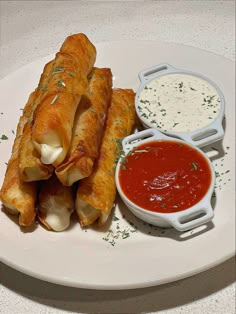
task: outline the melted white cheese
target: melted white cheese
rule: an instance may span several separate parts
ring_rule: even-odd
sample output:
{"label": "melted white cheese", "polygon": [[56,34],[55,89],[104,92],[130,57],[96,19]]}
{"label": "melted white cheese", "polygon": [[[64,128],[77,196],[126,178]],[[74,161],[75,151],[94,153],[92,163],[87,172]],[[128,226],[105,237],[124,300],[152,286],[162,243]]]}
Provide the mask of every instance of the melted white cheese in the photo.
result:
{"label": "melted white cheese", "polygon": [[50,200],[50,204],[47,204],[47,214],[45,220],[48,225],[55,231],[62,231],[66,229],[69,226],[70,222],[70,216],[71,214],[68,209],[62,206],[56,202],[54,201],[56,200],[52,199]]}
{"label": "melted white cheese", "polygon": [[151,123],[152,127],[156,127],[162,129],[163,131],[186,132],[190,132],[207,126],[218,116],[221,104],[218,92],[209,82],[199,77],[186,74],[169,74],[155,79],[148,83],[141,92],[139,96],[137,110],[145,123]]}
{"label": "melted white cheese", "polygon": [[64,149],[60,146],[61,147],[54,147],[47,144],[41,144],[41,162],[45,164],[51,164],[55,161],[62,151]]}

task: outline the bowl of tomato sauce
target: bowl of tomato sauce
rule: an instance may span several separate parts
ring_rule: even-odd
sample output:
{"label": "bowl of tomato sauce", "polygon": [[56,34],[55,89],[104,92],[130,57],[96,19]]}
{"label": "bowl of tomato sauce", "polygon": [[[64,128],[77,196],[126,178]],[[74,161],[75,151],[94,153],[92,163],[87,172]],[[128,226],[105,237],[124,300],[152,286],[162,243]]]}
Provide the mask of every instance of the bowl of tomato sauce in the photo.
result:
{"label": "bowl of tomato sauce", "polygon": [[214,213],[211,204],[211,198],[214,190],[215,180],[215,172],[210,160],[200,149],[182,140],[167,136],[155,129],[150,128],[124,138],[122,143],[123,149],[121,157],[117,165],[115,177],[117,189],[123,201],[135,216],[150,224],[162,227],[173,227],[180,231],[185,231],[191,229],[208,222],[213,219]]}

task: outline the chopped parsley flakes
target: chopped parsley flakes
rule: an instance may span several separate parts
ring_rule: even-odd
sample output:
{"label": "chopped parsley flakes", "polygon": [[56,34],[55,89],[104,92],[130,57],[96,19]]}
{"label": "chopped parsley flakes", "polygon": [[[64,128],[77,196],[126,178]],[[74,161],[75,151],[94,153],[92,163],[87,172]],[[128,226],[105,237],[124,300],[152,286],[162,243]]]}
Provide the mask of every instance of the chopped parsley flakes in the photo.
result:
{"label": "chopped parsley flakes", "polygon": [[3,134],[0,139],[1,140],[8,140],[8,137],[4,134]]}

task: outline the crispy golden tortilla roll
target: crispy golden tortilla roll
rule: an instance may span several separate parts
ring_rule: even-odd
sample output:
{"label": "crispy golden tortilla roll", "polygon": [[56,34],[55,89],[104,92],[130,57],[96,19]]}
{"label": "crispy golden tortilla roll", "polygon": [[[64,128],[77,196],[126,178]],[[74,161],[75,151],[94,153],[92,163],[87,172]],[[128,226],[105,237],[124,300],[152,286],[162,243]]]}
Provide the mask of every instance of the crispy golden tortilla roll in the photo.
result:
{"label": "crispy golden tortilla roll", "polygon": [[39,195],[39,204],[38,217],[40,221],[47,229],[57,231],[63,231],[69,226],[70,222],[70,216],[74,209],[74,203],[73,192],[72,187],[63,186],[54,174],[49,180],[43,181]]}
{"label": "crispy golden tortilla roll", "polygon": [[93,167],[94,161],[98,156],[102,133],[109,103],[110,103],[112,87],[112,74],[110,69],[102,68],[104,69],[94,68],[89,77],[89,89],[87,94],[82,98],[75,116],[73,132],[71,144],[67,156],[62,164],[55,171],[58,178],[62,183],[64,185],[71,185],[75,182],[90,175]]}
{"label": "crispy golden tortilla roll", "polygon": [[80,71],[85,74],[88,75],[92,69],[92,67],[94,67],[90,65],[95,63],[96,55],[96,49],[85,34],[81,33],[77,34],[74,34],[70,36],[68,36],[62,45],[60,52],[72,55],[76,60],[78,64]]}
{"label": "crispy golden tortilla roll", "polygon": [[70,145],[75,114],[82,95],[86,93],[88,87],[87,76],[92,69],[96,56],[96,50],[94,46],[84,34],[77,34],[68,37],[63,44],[60,50],[56,55],[55,60],[48,83],[46,87],[47,91],[35,113],[32,130],[32,140],[35,147],[41,157],[41,161],[45,164],[52,164],[56,167],[64,160]]}
{"label": "crispy golden tortilla roll", "polygon": [[114,169],[116,165],[117,158],[119,158],[121,147],[121,142],[122,138],[130,134],[135,121],[134,97],[134,93],[132,90],[124,89],[113,90],[111,104],[105,125],[105,129],[100,150],[99,158],[96,160],[92,174],[87,178],[80,181],[76,197],[76,209],[81,225],[86,226],[92,224],[98,219],[98,223],[101,225],[105,223],[110,213],[114,203],[116,192],[114,173]]}
{"label": "crispy golden tortilla roll", "polygon": [[28,121],[28,117],[34,105],[34,101],[36,92],[33,92],[30,96],[28,101],[24,109],[23,114],[20,118],[19,122],[17,127],[16,136],[12,149],[11,157],[8,163],[4,181],[0,193],[0,198],[5,207],[7,212],[14,215],[19,215],[19,224],[22,226],[27,226],[31,225],[34,221],[35,217],[35,206],[37,194],[37,186],[35,182],[28,183],[24,182],[20,179],[18,170],[19,162],[18,155],[21,138],[23,131],[24,126]]}
{"label": "crispy golden tortilla roll", "polygon": [[31,125],[29,124],[32,122],[33,116],[35,110],[39,105],[42,98],[47,92],[46,85],[47,87],[48,79],[54,61],[52,61],[45,65],[45,66],[35,93],[34,104],[33,111],[32,109],[28,117],[30,123],[25,124],[23,132],[21,139],[19,150],[19,174],[21,179],[26,182],[44,180],[50,177],[54,169],[53,166],[49,165],[42,164],[40,160],[40,156],[33,144],[31,140]]}

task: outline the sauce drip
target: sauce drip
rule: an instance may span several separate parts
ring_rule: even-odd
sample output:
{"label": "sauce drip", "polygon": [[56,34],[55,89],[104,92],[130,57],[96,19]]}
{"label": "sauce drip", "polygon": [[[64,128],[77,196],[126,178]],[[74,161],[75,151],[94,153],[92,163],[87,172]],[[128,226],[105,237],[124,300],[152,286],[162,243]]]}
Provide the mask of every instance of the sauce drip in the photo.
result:
{"label": "sauce drip", "polygon": [[119,173],[119,178],[121,189],[128,199],[137,205],[145,209],[156,212],[166,213],[177,212],[189,208],[201,200],[209,189],[211,181],[211,170],[205,158],[196,150],[181,142],[159,140],[140,145],[131,152],[123,161]]}

